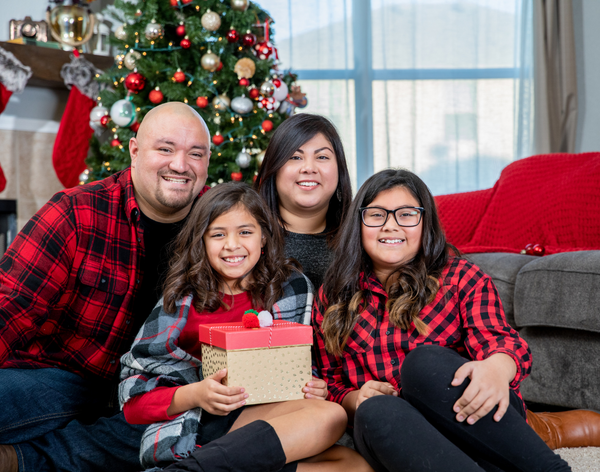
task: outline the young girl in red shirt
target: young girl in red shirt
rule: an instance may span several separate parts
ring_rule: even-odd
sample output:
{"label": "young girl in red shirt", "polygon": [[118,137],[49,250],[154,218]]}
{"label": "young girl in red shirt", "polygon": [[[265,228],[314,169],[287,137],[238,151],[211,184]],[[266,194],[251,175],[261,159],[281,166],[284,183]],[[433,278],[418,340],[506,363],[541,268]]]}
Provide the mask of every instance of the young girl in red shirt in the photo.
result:
{"label": "young girl in red shirt", "polygon": [[375,174],[364,183],[354,200],[338,236],[335,255],[313,309],[317,365],[327,383],[330,397],[343,406],[354,423],[354,438],[357,449],[377,472],[517,470],[522,471],[569,471],[568,464],[552,451],[526,422],[526,409],[519,392],[519,384],[531,371],[531,354],[526,342],[507,324],[499,297],[491,278],[466,260],[452,256],[439,221],[434,200],[426,185],[412,172],[390,169]]}
{"label": "young girl in red shirt", "polygon": [[245,406],[248,395],[242,386],[225,386],[220,382],[226,375],[225,369],[208,378],[202,379],[198,324],[240,321],[247,309],[272,311],[281,319],[303,323],[309,323],[313,296],[311,282],[283,257],[280,230],[260,196],[246,184],[232,182],[212,188],[197,202],[175,243],[174,256],[166,279],[164,295],[142,327],[130,351],[122,357],[122,381],[119,388],[120,399],[127,421],[150,425],[143,436],[140,457],[144,467],[160,466],[170,470],[215,472],[220,471],[372,471],[357,452],[340,446],[331,447],[343,434],[347,420],[345,412],[337,404],[317,400],[326,397],[326,383],[316,378],[304,388],[307,399],[251,406]]}

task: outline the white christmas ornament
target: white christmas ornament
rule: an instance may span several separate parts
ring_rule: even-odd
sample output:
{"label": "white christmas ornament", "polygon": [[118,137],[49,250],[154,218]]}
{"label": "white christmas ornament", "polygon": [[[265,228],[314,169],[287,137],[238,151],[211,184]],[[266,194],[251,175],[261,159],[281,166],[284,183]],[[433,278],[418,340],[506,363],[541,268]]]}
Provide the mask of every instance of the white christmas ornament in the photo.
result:
{"label": "white christmas ornament", "polygon": [[105,107],[100,104],[99,105],[95,107],[91,110],[89,118],[91,122],[100,125],[100,121],[102,117],[109,114],[109,110]]}
{"label": "white christmas ornament", "polygon": [[123,127],[128,127],[134,122],[135,118],[135,112],[134,108],[132,104],[128,99],[122,99],[115,102],[112,106],[110,110],[110,114],[111,118],[116,125]]}
{"label": "white christmas ornament", "polygon": [[201,66],[206,70],[210,72],[215,72],[218,67],[220,63],[220,58],[209,50],[208,52],[201,57]]}
{"label": "white christmas ornament", "polygon": [[251,160],[251,155],[246,152],[245,148],[237,155],[235,163],[241,168],[245,168],[249,167]]}
{"label": "white christmas ornament", "polygon": [[294,113],[295,107],[293,104],[287,101],[283,101],[277,110],[277,112],[283,115],[287,115],[290,116]]}
{"label": "white christmas ornament", "polygon": [[289,91],[289,90],[286,83],[282,81],[281,82],[280,86],[275,88],[275,90],[273,94],[273,97],[278,101],[282,101],[286,99],[288,95]]}
{"label": "white christmas ornament", "polygon": [[259,324],[260,327],[269,327],[273,325],[273,317],[271,313],[268,311],[264,310],[260,312],[259,312],[258,316]]}
{"label": "white christmas ornament", "polygon": [[250,113],[253,109],[253,101],[243,95],[235,98],[231,102],[231,108],[236,112],[240,114],[245,114]]}

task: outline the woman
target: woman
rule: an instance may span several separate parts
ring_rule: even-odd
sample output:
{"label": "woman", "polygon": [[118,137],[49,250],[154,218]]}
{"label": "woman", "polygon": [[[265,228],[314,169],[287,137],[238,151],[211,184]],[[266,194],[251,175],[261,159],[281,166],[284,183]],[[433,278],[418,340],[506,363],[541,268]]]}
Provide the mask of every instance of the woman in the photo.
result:
{"label": "woman", "polygon": [[321,375],[327,382],[331,398],[341,404],[354,422],[356,447],[376,471],[411,471],[434,470],[456,471],[507,470],[534,471],[569,471],[567,463],[553,453],[526,422],[526,409],[519,392],[519,383],[530,373],[531,354],[525,341],[507,324],[497,291],[490,278],[474,265],[452,255],[439,222],[433,197],[424,183],[412,172],[390,169],[378,173],[368,179],[357,194],[338,236],[334,258],[313,309],[316,355]]}
{"label": "woman", "polygon": [[277,128],[269,144],[254,187],[263,197],[285,231],[285,255],[300,261],[304,272],[316,288],[320,286],[332,257],[331,243],[341,224],[352,198],[351,185],[342,144],[334,125],[324,117],[305,113],[291,116]]}

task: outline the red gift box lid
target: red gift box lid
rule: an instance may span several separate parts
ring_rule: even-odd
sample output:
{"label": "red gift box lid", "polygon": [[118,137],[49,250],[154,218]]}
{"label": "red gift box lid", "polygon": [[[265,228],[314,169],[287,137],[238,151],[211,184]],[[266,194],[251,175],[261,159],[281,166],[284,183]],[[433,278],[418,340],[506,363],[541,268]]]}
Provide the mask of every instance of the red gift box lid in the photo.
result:
{"label": "red gift box lid", "polygon": [[274,320],[274,325],[270,327],[258,328],[244,328],[240,322],[205,324],[199,324],[199,342],[229,350],[261,348],[308,344],[313,344],[312,327],[302,324],[279,320]]}

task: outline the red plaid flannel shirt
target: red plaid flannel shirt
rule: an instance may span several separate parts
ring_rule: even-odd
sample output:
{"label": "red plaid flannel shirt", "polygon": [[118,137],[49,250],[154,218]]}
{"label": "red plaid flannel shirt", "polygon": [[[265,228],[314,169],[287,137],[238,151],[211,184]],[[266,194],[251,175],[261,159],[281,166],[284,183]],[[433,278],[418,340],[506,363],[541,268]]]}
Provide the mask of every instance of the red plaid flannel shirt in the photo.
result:
{"label": "red plaid flannel shirt", "polygon": [[[0,261],[0,367],[5,368],[34,368],[57,367],[80,374],[112,378],[116,375],[120,356],[130,348],[134,314],[130,311],[142,277],[140,265],[144,253],[142,229],[138,226],[140,216],[129,169],[101,181],[59,192],[25,225]],[[146,317],[149,313],[140,313],[136,315]]]}
{"label": "red plaid flannel shirt", "polygon": [[386,308],[387,294],[376,277],[372,274],[368,277],[361,275],[361,288],[370,292],[366,301],[366,306],[348,340],[342,358],[334,356],[326,352],[321,326],[324,316],[319,307],[328,307],[320,289],[318,302],[313,305],[312,319],[315,339],[314,348],[317,352],[314,357],[322,377],[327,381],[330,399],[341,404],[346,394],[358,389],[369,380],[388,381],[400,392],[400,369],[405,356],[413,349],[422,344],[435,344],[453,349],[469,359],[482,360],[496,353],[506,353],[515,360],[518,372],[509,386],[517,391],[521,381],[529,374],[531,367],[531,354],[527,344],[507,323],[497,290],[491,279],[476,266],[462,259],[452,258],[440,276],[440,288],[434,300],[421,311],[420,318],[430,327],[430,334],[426,336],[419,334],[412,324],[409,332],[395,327],[390,323]]}

